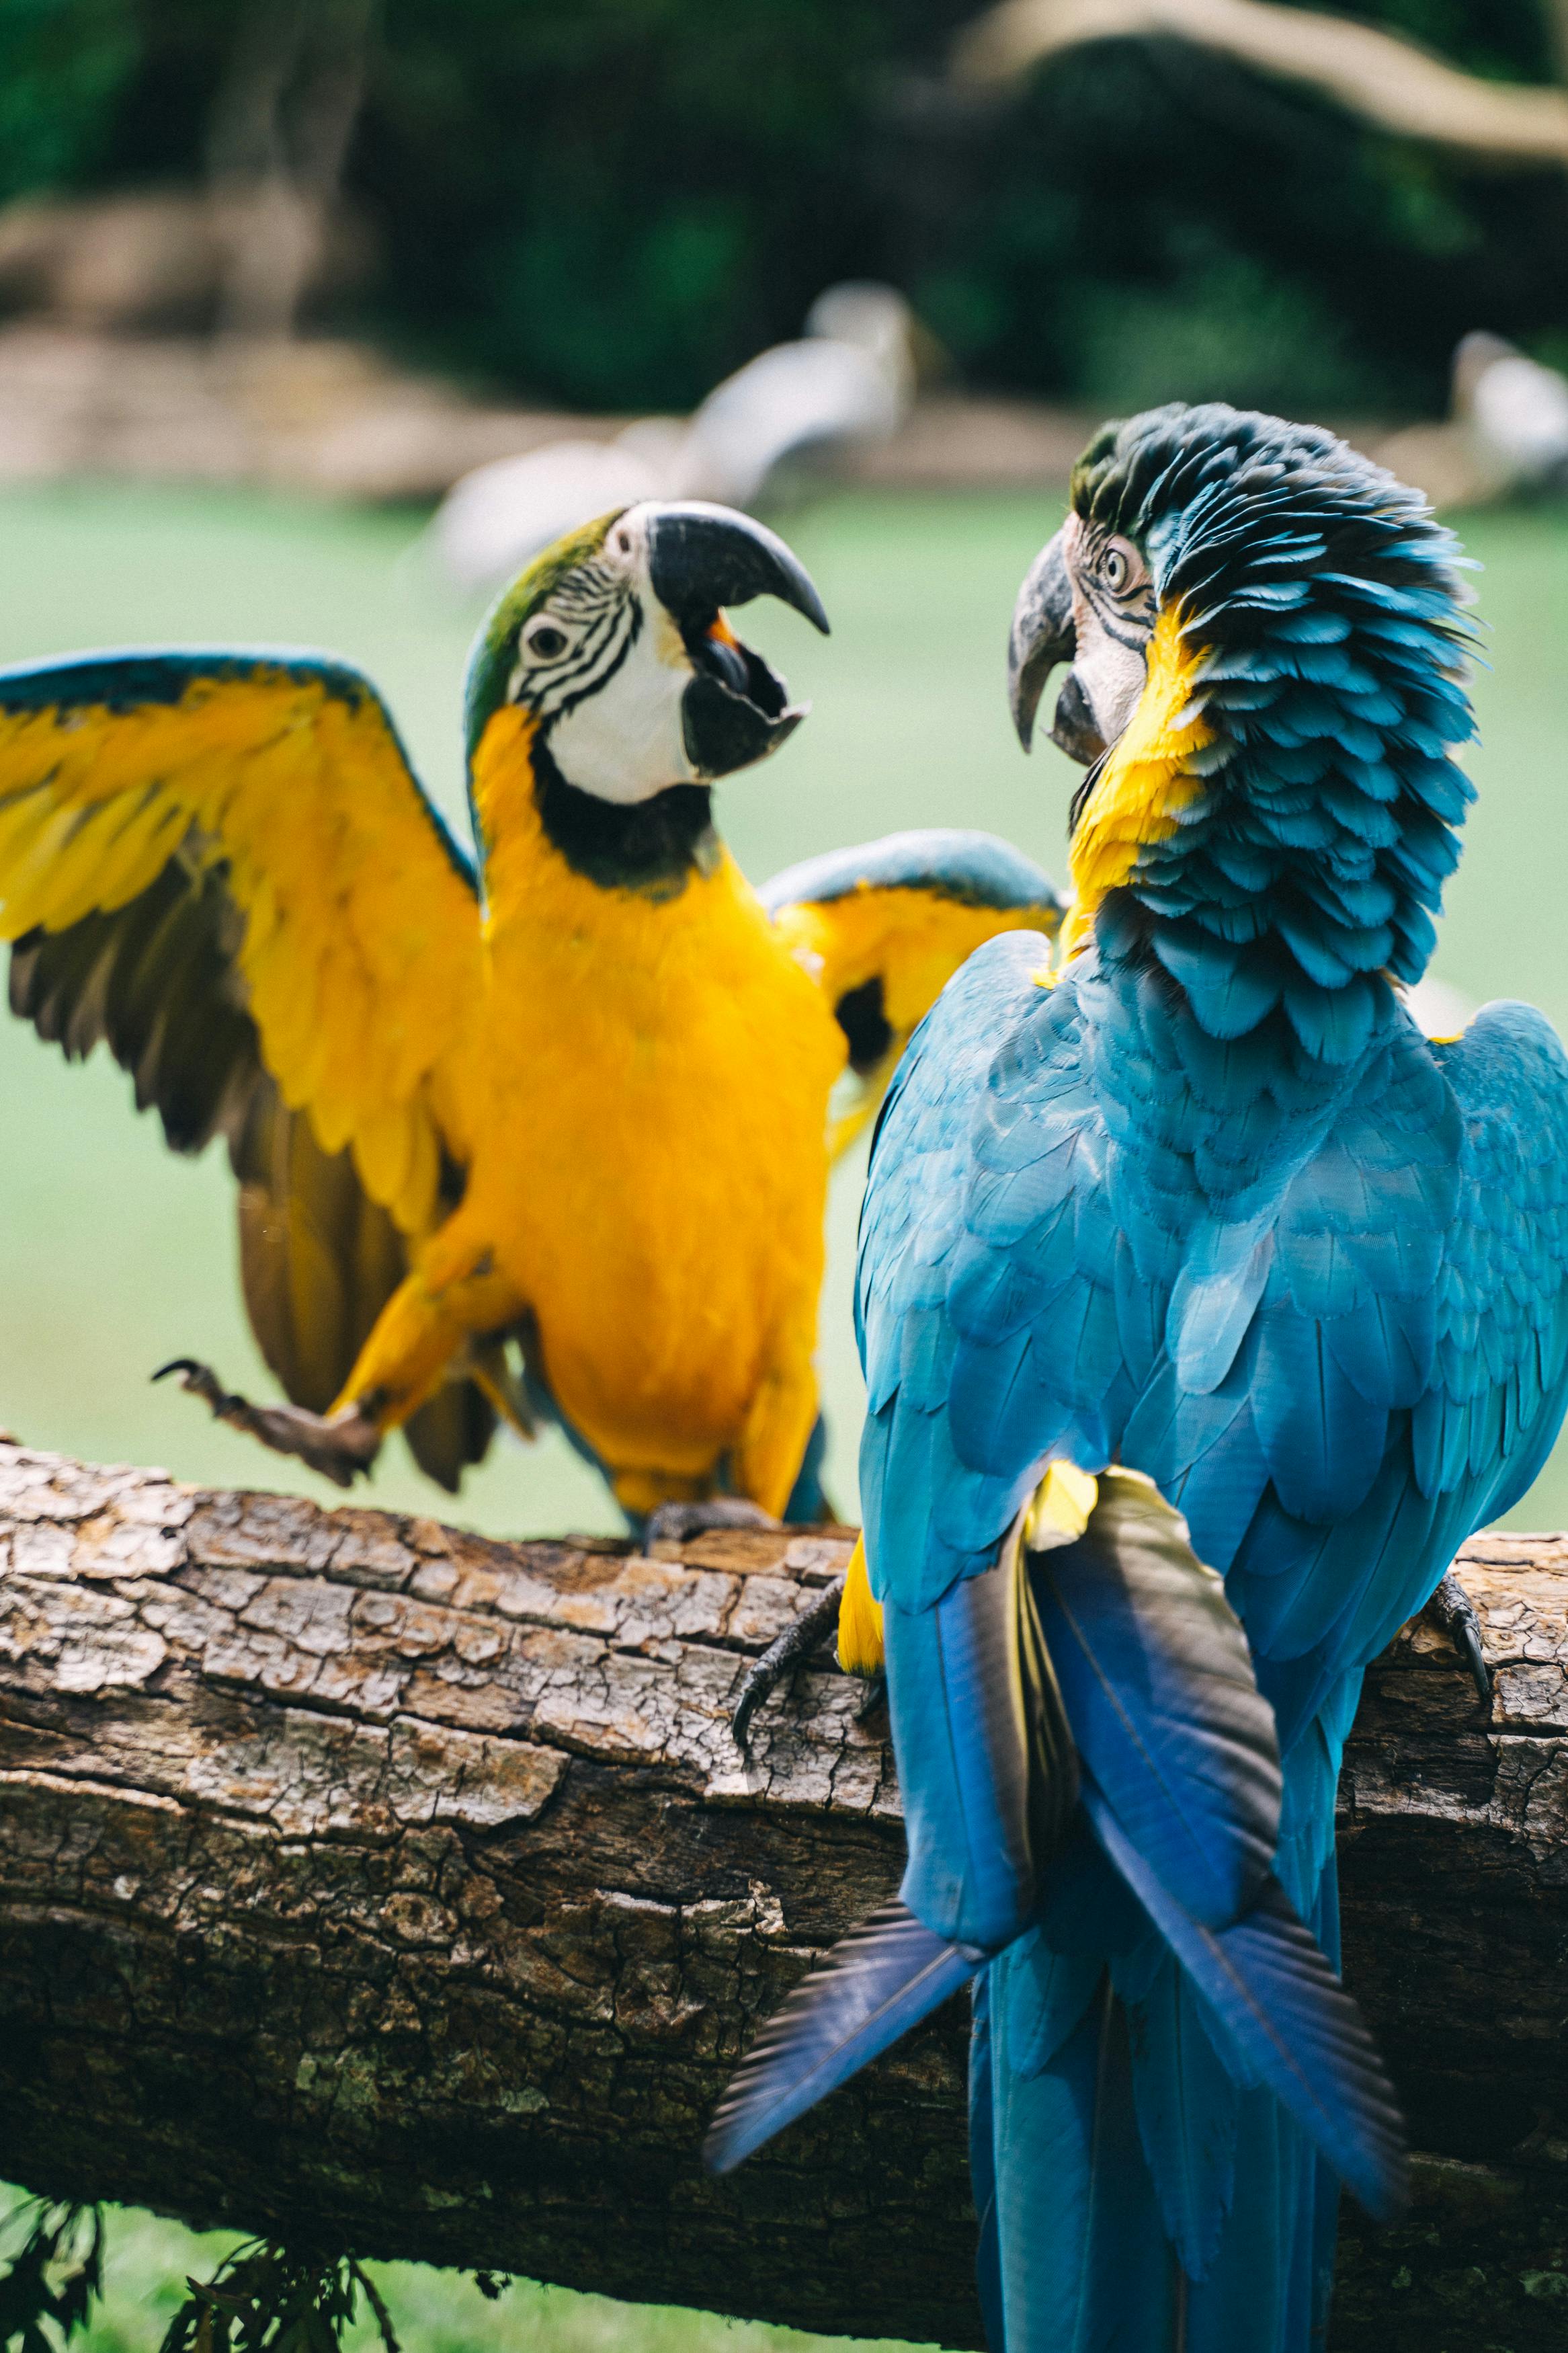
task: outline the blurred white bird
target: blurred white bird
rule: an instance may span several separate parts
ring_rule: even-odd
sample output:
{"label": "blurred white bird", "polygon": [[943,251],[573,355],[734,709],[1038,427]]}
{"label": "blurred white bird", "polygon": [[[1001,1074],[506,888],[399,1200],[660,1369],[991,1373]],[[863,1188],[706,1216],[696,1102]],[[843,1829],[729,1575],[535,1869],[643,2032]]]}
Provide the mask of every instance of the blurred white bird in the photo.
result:
{"label": "blurred white bird", "polygon": [[746,510],[778,489],[784,472],[802,460],[820,461],[890,438],[907,416],[915,390],[912,312],[897,290],[873,282],[848,282],[827,289],[810,308],[804,339],[767,349],[719,385],[687,421],[650,418],[633,424],[608,444],[570,439],[480,467],[456,482],[432,522],[431,537],[441,568],[465,590],[499,586],[563,533],[616,506],[647,499],[700,498]]}
{"label": "blurred white bird", "polygon": [[1468,431],[1479,464],[1502,490],[1568,487],[1568,376],[1532,360],[1500,336],[1479,331],[1464,337],[1456,350],[1453,379],[1454,416]]}
{"label": "blurred white bird", "polygon": [[1404,989],[1405,1003],[1411,1017],[1424,1034],[1436,1041],[1449,1040],[1462,1035],[1479,1008],[1466,993],[1428,971],[1419,981]]}

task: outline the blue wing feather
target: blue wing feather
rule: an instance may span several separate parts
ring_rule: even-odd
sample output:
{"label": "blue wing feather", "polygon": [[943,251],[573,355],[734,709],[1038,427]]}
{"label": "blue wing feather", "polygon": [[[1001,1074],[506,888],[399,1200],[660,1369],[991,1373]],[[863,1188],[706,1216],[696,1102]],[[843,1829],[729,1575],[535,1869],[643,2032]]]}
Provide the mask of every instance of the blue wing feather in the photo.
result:
{"label": "blue wing feather", "polygon": [[1397,2213],[1406,2196],[1402,2128],[1395,2099],[1359,2013],[1318,1947],[1279,1889],[1231,1927],[1217,1931],[1204,1927],[1184,1912],[1143,1860],[1093,1784],[1086,1782],[1084,1795],[1097,1833],[1208,2006],[1215,2027],[1243,2082],[1267,2084],[1374,2217]]}
{"label": "blue wing feather", "polygon": [[1037,908],[1062,913],[1062,902],[1053,883],[1036,863],[999,837],[966,828],[922,828],[898,832],[870,843],[827,852],[784,870],[762,887],[758,896],[772,915],[790,904],[827,903],[862,889],[918,889],[969,905],[1007,910]]}
{"label": "blue wing feather", "polygon": [[851,2077],[956,1991],[973,1973],[979,1959],[930,1932],[900,1902],[880,1909],[833,1948],[825,1965],[804,1979],[768,2022],[729,2086],[704,2143],[704,2159],[711,2171],[727,2173],[787,2125]]}

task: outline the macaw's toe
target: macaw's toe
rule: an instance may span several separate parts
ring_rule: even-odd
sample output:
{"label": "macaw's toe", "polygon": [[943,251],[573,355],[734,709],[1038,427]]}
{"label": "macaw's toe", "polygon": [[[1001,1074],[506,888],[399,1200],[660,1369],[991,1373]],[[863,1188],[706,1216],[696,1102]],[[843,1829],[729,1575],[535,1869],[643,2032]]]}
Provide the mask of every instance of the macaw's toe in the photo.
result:
{"label": "macaw's toe", "polygon": [[845,1588],[843,1577],[824,1588],[817,1599],[762,1653],[745,1673],[731,1718],[732,1736],[743,1754],[747,1750],[752,1719],[771,1693],[788,1678],[794,1669],[837,1632]]}
{"label": "macaw's toe", "polygon": [[182,1358],[164,1365],[152,1377],[155,1382],[176,1373],[184,1388],[206,1401],[217,1419],[253,1437],[271,1451],[296,1458],[345,1489],[360,1475],[368,1473],[380,1449],[382,1432],[375,1422],[354,1409],[327,1419],[293,1406],[256,1406],[237,1393],[226,1391],[211,1368],[196,1360]]}
{"label": "macaw's toe", "polygon": [[716,1530],[777,1530],[782,1524],[753,1503],[738,1497],[718,1497],[698,1502],[671,1502],[658,1505],[648,1516],[643,1530],[643,1541],[647,1546],[661,1541],[679,1544],[697,1535]]}
{"label": "macaw's toe", "polygon": [[1482,1705],[1489,1710],[1491,1699],[1491,1679],[1482,1652],[1480,1620],[1473,1603],[1451,1569],[1442,1578],[1422,1613],[1447,1634],[1468,1671]]}

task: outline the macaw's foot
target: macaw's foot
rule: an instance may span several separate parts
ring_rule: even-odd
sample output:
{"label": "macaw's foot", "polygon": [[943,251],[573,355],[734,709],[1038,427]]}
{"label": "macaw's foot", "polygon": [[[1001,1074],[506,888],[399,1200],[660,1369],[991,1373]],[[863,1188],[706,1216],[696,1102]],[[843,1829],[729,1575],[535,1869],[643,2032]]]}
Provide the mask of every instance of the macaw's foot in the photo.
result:
{"label": "macaw's foot", "polygon": [[699,1502],[670,1502],[658,1506],[648,1517],[643,1532],[644,1543],[668,1541],[680,1543],[698,1534],[726,1529],[776,1531],[783,1524],[751,1501],[735,1497],[717,1497]]}
{"label": "macaw's foot", "polygon": [[175,1359],[161,1367],[153,1377],[154,1382],[176,1373],[184,1388],[205,1400],[216,1419],[257,1439],[271,1451],[296,1458],[341,1486],[349,1488],[357,1475],[368,1472],[380,1448],[382,1433],[375,1422],[353,1409],[328,1419],[291,1406],[255,1406],[239,1395],[224,1390],[211,1368],[193,1359]]}
{"label": "macaw's foot", "polygon": [[1443,1577],[1423,1612],[1447,1635],[1458,1655],[1467,1666],[1482,1705],[1490,1708],[1491,1680],[1482,1654],[1479,1618],[1475,1607],[1451,1569]]}
{"label": "macaw's foot", "polygon": [[746,1672],[731,1716],[731,1735],[743,1754],[747,1751],[751,1721],[770,1693],[787,1678],[795,1667],[837,1631],[846,1581],[841,1576],[823,1589],[820,1597],[766,1649]]}

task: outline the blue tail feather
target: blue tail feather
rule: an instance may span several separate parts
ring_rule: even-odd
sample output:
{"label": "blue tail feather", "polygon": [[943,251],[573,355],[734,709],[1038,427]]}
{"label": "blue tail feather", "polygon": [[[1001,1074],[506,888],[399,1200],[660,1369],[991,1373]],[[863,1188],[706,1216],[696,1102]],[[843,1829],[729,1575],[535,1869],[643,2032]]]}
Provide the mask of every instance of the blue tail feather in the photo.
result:
{"label": "blue tail feather", "polygon": [[996,2206],[1005,2345],[1025,2353],[1047,2347],[1066,2353],[1174,2353],[1184,2286],[1164,2232],[1137,2127],[1126,2015],[1106,1982],[1069,2038],[1037,2073],[1020,2071],[1000,2011],[994,2020],[992,2084],[994,2136],[1007,2160],[997,2171]]}
{"label": "blue tail feather", "polygon": [[1082,1795],[1099,1837],[1205,2000],[1231,2068],[1246,2084],[1267,2084],[1371,2212],[1381,2219],[1399,2211],[1406,2197],[1401,2120],[1394,2094],[1359,2012],[1275,1882],[1256,1908],[1233,1926],[1217,1933],[1199,1925],[1174,1902],[1131,1843],[1100,1793],[1086,1777]]}

